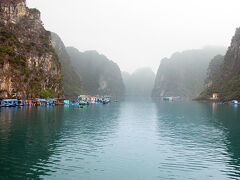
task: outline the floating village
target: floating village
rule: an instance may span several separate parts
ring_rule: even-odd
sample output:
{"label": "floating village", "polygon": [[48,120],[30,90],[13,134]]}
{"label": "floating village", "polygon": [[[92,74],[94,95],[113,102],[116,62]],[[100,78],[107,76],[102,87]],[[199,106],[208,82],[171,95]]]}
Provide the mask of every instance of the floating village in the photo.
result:
{"label": "floating village", "polygon": [[[8,99],[0,99],[0,108],[12,107],[25,106],[51,106],[62,105],[77,106],[81,108],[84,106],[91,105],[100,105],[107,104],[111,102],[111,96],[97,96],[81,95],[76,98],[69,99],[61,98],[47,98],[49,99],[37,98],[33,99],[33,98],[25,100],[21,99],[22,98]],[[207,101],[213,102],[217,104],[231,104],[240,105],[240,102],[237,100],[226,101],[222,101],[219,99],[217,94],[215,93],[212,98]],[[180,101],[184,100],[180,97],[179,96],[175,97],[161,97],[160,100],[163,101],[167,101],[171,102],[176,101]]]}
{"label": "floating village", "polygon": [[[229,104],[240,105],[240,102],[237,100],[225,100],[225,101],[220,99],[218,93],[213,93],[212,97],[206,100],[206,99],[203,100],[199,99],[201,100],[197,99],[192,99],[195,101],[203,101],[212,102],[218,104]],[[179,96],[173,97],[175,96],[171,96],[169,97],[161,97],[160,100],[165,101],[173,102],[174,101],[180,101],[184,99]]]}
{"label": "floating village", "polygon": [[26,106],[47,106],[66,105],[77,106],[82,107],[88,105],[89,105],[107,104],[111,102],[111,96],[96,96],[80,95],[74,100],[70,100],[62,98],[55,98],[43,99],[39,98],[33,99],[23,100],[19,98],[15,99],[1,99],[1,102],[0,107],[3,108],[9,107]]}

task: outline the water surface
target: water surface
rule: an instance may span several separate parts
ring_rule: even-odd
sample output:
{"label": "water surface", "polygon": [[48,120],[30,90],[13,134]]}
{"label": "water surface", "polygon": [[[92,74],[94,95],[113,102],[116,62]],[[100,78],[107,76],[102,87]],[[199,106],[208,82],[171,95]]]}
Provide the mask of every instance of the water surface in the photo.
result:
{"label": "water surface", "polygon": [[168,179],[240,179],[240,107],[235,106],[193,102],[154,102],[149,99],[142,100],[132,99],[116,103],[92,106],[82,109],[67,106],[49,107],[29,107],[0,109],[0,179],[43,179],[64,180],[69,179],[92,180],[145,180]]}

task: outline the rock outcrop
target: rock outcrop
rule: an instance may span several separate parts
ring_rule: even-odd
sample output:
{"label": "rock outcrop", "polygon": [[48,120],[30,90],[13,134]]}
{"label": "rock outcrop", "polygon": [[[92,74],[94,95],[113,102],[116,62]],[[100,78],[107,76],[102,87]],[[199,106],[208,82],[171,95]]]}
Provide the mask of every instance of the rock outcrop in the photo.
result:
{"label": "rock outcrop", "polygon": [[213,82],[215,82],[217,79],[219,75],[223,61],[224,61],[224,56],[220,55],[218,55],[214,57],[211,61],[208,68],[207,73],[207,77],[204,82],[205,84],[205,88],[207,88],[211,86],[212,86]]}
{"label": "rock outcrop", "polygon": [[139,96],[150,97],[154,84],[155,77],[155,73],[149,68],[139,68],[141,69],[137,69],[134,73],[130,74],[126,72],[123,72],[122,75],[123,79],[126,89],[126,95],[129,96]]}
{"label": "rock outcrop", "polygon": [[181,53],[174,53],[170,59],[166,58],[162,60],[159,68],[157,74],[153,91],[152,92],[152,96],[178,96],[188,98],[193,98],[197,97],[204,88],[204,81],[206,77],[208,65],[212,58],[218,54],[225,54],[225,48],[221,47],[207,47],[202,49],[185,51]]}
{"label": "rock outcrop", "polygon": [[[1,22],[4,22],[4,24],[11,23],[12,23],[16,24],[20,19],[29,14],[28,10],[26,6],[26,0],[0,0],[1,13],[1,17],[0,18]],[[38,11],[38,16],[40,16],[40,14]]]}
{"label": "rock outcrop", "polygon": [[227,100],[238,99],[240,100],[240,28],[239,28],[235,30],[237,31],[236,32],[232,39],[231,45],[228,49],[221,66],[216,78],[215,78],[210,86],[202,92],[199,98],[202,99],[207,99],[212,96],[213,93],[218,93],[219,98],[223,100]]}
{"label": "rock outcrop", "polygon": [[70,55],[72,63],[76,71],[81,78],[82,79],[83,87],[85,94],[96,95],[105,95],[120,96],[124,95],[125,89],[124,84],[122,78],[120,69],[117,64],[112,61],[109,60],[106,56],[102,55],[95,51],[87,51],[82,53],[75,48],[71,47],[68,47],[67,50],[69,55]]}
{"label": "rock outcrop", "polygon": [[64,91],[64,95],[67,96],[77,96],[83,93],[82,88],[82,84],[80,76],[78,75],[73,67],[70,57],[63,42],[59,36],[55,33],[51,33],[52,41],[53,46],[59,58],[61,65],[61,72],[63,77]]}
{"label": "rock outcrop", "polygon": [[0,0],[0,91],[2,96],[17,97],[27,98],[32,97],[61,96],[63,92],[61,73],[61,66],[57,55],[52,46],[50,32],[46,31],[43,26],[40,17],[40,12],[36,9],[29,9],[26,5],[26,0]]}

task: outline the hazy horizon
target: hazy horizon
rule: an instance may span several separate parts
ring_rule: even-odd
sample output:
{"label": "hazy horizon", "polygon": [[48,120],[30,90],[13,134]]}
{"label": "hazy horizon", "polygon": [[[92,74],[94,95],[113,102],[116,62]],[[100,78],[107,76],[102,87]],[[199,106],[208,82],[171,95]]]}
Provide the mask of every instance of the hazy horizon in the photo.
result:
{"label": "hazy horizon", "polygon": [[45,0],[27,0],[28,6],[34,8],[41,10],[41,18],[47,30],[57,33],[62,39],[66,46],[73,46],[82,51],[91,50],[95,50],[104,55],[118,64],[122,71],[131,73],[139,68],[146,67],[151,67],[156,74],[161,59],[165,57],[170,57],[173,53],[191,49],[198,49],[207,46],[223,46],[228,47],[236,28],[240,26],[238,18],[240,14],[239,8],[240,2],[236,0],[229,1],[225,0],[220,2],[216,0],[209,1],[205,0],[200,1],[184,0],[180,2],[176,0],[165,1],[153,0],[123,0],[119,1],[115,0],[103,0],[99,1],[95,0],[81,1],[68,0],[67,2],[54,0],[49,1]]}

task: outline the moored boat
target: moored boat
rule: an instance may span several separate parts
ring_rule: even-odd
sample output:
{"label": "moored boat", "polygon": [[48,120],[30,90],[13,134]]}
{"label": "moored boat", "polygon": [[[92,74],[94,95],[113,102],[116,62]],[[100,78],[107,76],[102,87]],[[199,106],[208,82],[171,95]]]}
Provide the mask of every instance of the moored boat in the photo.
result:
{"label": "moored boat", "polygon": [[230,103],[238,105],[240,103],[236,100],[232,100],[232,102]]}

